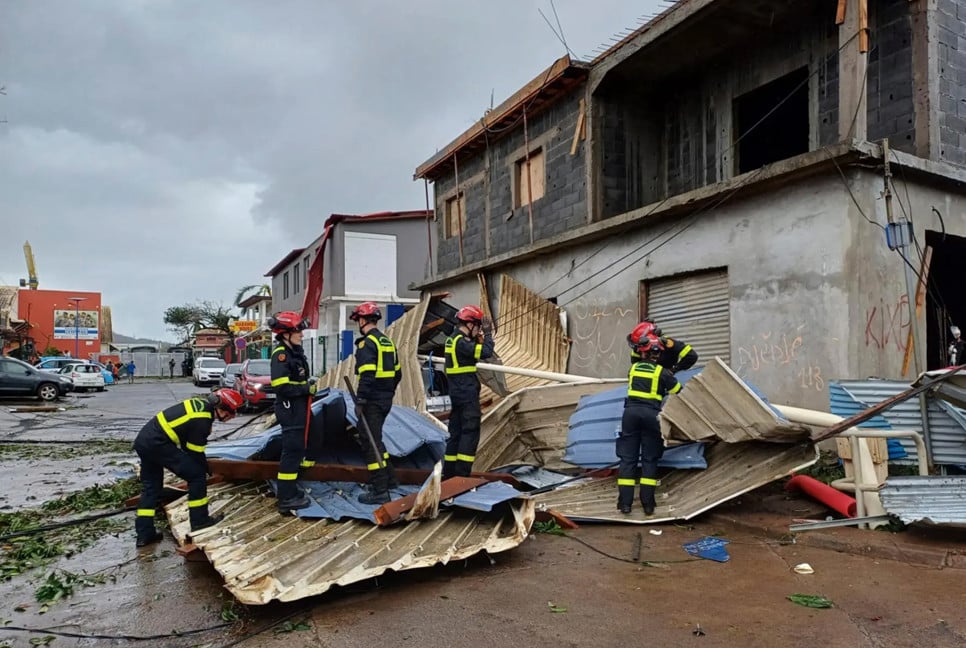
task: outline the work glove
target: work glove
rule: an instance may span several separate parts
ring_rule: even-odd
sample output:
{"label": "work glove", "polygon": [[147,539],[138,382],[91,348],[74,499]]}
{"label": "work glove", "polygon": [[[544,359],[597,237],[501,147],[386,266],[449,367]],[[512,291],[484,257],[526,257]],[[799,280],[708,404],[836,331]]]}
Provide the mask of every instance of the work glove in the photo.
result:
{"label": "work glove", "polygon": [[318,385],[317,382],[312,382],[309,386],[309,394],[313,396],[317,393],[318,389]]}
{"label": "work glove", "polygon": [[493,328],[493,323],[490,317],[484,316],[482,323],[482,332],[486,335],[491,335]]}

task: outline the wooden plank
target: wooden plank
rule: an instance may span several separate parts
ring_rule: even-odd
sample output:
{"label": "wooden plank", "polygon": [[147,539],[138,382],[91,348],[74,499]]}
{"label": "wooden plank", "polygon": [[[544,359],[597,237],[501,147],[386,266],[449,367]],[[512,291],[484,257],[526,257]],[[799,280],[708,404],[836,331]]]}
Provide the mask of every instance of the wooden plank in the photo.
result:
{"label": "wooden plank", "polygon": [[[920,270],[915,299],[915,317],[917,322],[924,308],[928,277],[933,249],[932,246],[927,246],[924,255]],[[913,327],[916,323],[912,322],[910,326],[907,335],[906,347],[903,359],[902,370],[902,376],[906,376],[911,362],[914,346]]]}
{"label": "wooden plank", "polygon": [[859,53],[867,53],[869,49],[868,11],[868,0],[858,0],[859,10]]}
{"label": "wooden plank", "polygon": [[[413,493],[380,506],[374,513],[376,521],[379,526],[387,526],[401,520],[404,514],[412,509],[416,501],[418,493]],[[446,500],[467,492],[484,484],[488,483],[488,479],[478,478],[454,477],[441,482],[440,501]]]}
{"label": "wooden plank", "polygon": [[[187,494],[187,483],[183,481],[170,485],[164,485],[160,500],[159,505],[163,505],[171,502]],[[138,505],[140,501],[140,495],[126,499],[123,505],[127,508],[134,507]],[[220,483],[226,480],[218,474],[208,478],[206,482],[209,485]]]}
{"label": "wooden plank", "polygon": [[420,330],[420,336],[422,336],[445,323],[445,318],[438,318],[425,324]]}
{"label": "wooden plank", "polygon": [[585,110],[585,102],[582,97],[579,101],[579,113],[570,151],[570,155],[572,156],[576,155],[579,141],[584,138]]}
{"label": "wooden plank", "polygon": [[838,4],[836,13],[835,24],[840,25],[845,22],[847,6],[847,0],[838,0]]}
{"label": "wooden plank", "polygon": [[[273,461],[241,461],[218,459],[209,459],[209,465],[212,471],[227,481],[268,480],[277,478],[278,463]],[[363,483],[369,480],[369,472],[365,466],[353,466],[337,464],[319,464],[302,470],[302,479],[306,481],[345,481]],[[401,484],[422,484],[432,471],[427,470],[395,468],[397,478]],[[514,486],[519,486],[519,482],[510,474],[474,472],[471,476],[491,481],[502,481]]]}

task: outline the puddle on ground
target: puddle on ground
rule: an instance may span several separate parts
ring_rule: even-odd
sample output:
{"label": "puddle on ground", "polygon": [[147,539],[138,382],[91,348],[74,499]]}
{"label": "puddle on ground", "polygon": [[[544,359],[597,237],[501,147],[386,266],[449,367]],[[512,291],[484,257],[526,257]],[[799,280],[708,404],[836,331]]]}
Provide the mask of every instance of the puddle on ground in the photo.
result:
{"label": "puddle on ground", "polygon": [[92,455],[58,459],[43,455],[44,451],[64,451],[62,447],[37,446],[38,455],[26,459],[9,453],[0,454],[0,470],[4,476],[4,488],[0,490],[0,510],[5,512],[38,506],[46,501],[58,498],[65,494],[99,484],[103,485],[134,476],[137,463],[134,454]]}

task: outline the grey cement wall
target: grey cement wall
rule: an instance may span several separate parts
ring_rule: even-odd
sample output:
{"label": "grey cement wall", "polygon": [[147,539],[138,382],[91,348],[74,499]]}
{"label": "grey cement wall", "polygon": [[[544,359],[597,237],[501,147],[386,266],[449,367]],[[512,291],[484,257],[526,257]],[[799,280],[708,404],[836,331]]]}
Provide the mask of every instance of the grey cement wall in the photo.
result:
{"label": "grey cement wall", "polygon": [[[306,274],[304,270],[304,260],[307,255],[310,259],[310,266],[315,258],[315,249],[319,247],[322,239],[321,235],[306,247],[304,252],[296,259],[281,269],[278,274],[271,278],[272,298],[271,313],[287,310],[300,311],[306,290],[305,282]],[[293,275],[296,262],[298,263],[301,276],[299,280],[299,290],[295,292]],[[289,298],[284,298],[284,276],[287,271],[289,275]],[[326,274],[329,272],[327,267]]]}
{"label": "grey cement wall", "polygon": [[867,103],[867,132],[869,141],[878,141],[888,136],[892,148],[915,154],[915,139],[912,61],[912,32],[911,3],[907,0],[881,0],[869,3],[870,41],[872,45],[868,58]]}
{"label": "grey cement wall", "polygon": [[[427,229],[427,222],[423,219],[402,219],[400,220],[364,222],[345,222],[338,225],[326,252],[326,274],[323,292],[326,297],[345,295],[345,277],[344,248],[346,232],[359,232],[383,235],[394,235],[396,239],[396,269],[397,275],[396,296],[406,298],[419,298],[419,291],[410,290],[409,285],[425,278],[429,248],[429,234],[431,229]],[[436,224],[430,221],[430,228],[434,228]]]}
{"label": "grey cement wall", "polygon": [[966,165],[966,35],[966,0],[937,0],[937,11],[930,17],[936,21],[935,29],[938,39],[939,113],[939,159],[960,165]]}
{"label": "grey cement wall", "polygon": [[[514,164],[525,156],[526,145],[522,123],[505,137],[494,136],[485,152],[459,162],[459,187],[466,199],[466,223],[462,243],[463,263],[471,263],[530,243],[530,221],[526,205],[513,209]],[[540,148],[544,151],[546,192],[544,197],[533,202],[533,240],[549,237],[587,222],[587,207],[585,159],[582,146],[573,157],[570,150],[579,112],[580,90],[576,90],[543,113],[528,119],[527,132],[531,151]],[[444,238],[445,201],[456,194],[456,175],[452,173],[434,182],[438,240],[437,271],[442,272],[460,267],[460,237]]]}

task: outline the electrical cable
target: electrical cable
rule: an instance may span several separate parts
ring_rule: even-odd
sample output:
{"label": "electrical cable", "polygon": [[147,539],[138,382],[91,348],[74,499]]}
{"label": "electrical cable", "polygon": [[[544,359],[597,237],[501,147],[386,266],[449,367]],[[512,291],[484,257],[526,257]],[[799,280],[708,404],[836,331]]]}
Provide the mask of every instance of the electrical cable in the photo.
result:
{"label": "electrical cable", "polygon": [[0,543],[15,538],[27,536],[67,527],[76,526],[100,519],[116,516],[136,509],[136,506],[131,506],[86,516],[32,528],[13,532],[0,536]]}
{"label": "electrical cable", "polygon": [[85,639],[98,639],[132,641],[154,641],[200,634],[222,629],[233,625],[229,623],[223,623],[206,628],[199,628],[154,635],[141,635],[84,633],[56,630],[49,628],[32,628],[8,625],[0,626],[0,631],[11,631],[38,634],[45,634],[62,637]]}
{"label": "electrical cable", "polygon": [[660,564],[683,563],[701,561],[704,559],[698,558],[694,558],[667,560],[634,560],[613,555],[577,537],[564,533],[555,533],[551,535],[556,535],[570,539],[601,555],[616,561],[634,564]]}
{"label": "electrical cable", "polygon": [[231,648],[238,645],[283,623],[297,616],[304,614],[308,614],[311,610],[313,606],[310,605],[294,611],[264,626],[259,629],[245,634],[241,637],[219,646],[218,648]]}

